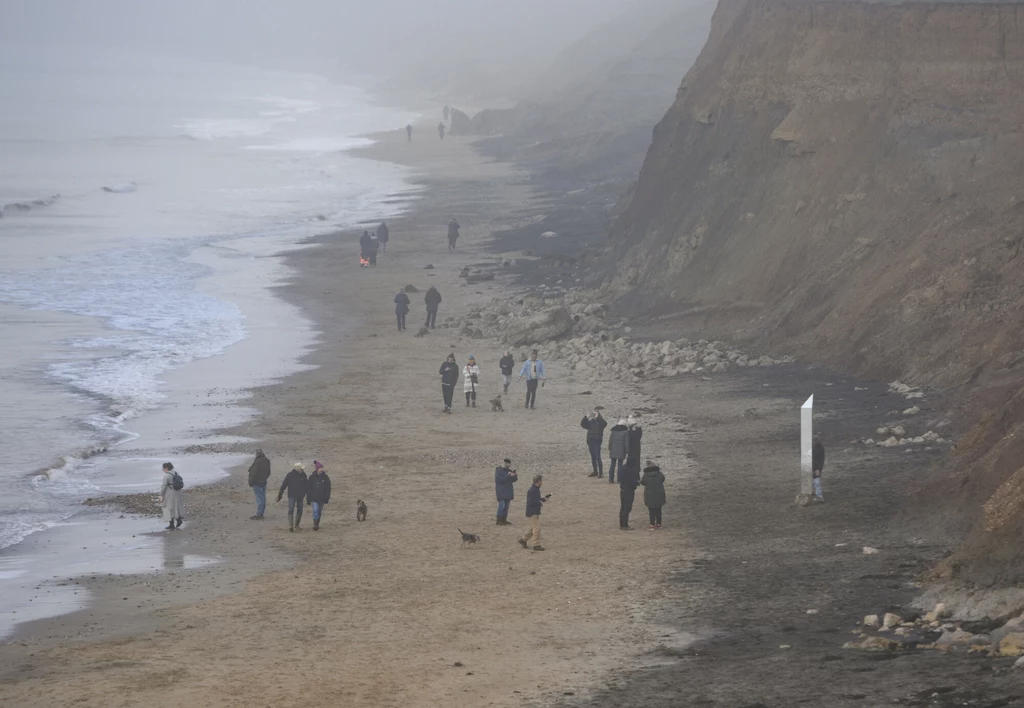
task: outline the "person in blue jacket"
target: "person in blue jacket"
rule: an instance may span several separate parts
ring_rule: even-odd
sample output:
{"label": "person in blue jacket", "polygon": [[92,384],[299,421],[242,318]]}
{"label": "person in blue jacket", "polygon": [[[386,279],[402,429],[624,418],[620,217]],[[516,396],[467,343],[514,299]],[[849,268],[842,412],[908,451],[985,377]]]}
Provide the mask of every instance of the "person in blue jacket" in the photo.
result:
{"label": "person in blue jacket", "polygon": [[526,408],[531,409],[535,408],[536,396],[538,385],[546,381],[544,362],[538,358],[538,351],[534,348],[529,359],[525,361],[520,371],[518,381],[527,380]]}
{"label": "person in blue jacket", "polygon": [[518,481],[517,472],[511,468],[511,459],[505,458],[502,466],[495,468],[495,487],[498,504],[496,525],[511,525],[507,518],[509,511],[510,503],[514,498],[514,484]]}

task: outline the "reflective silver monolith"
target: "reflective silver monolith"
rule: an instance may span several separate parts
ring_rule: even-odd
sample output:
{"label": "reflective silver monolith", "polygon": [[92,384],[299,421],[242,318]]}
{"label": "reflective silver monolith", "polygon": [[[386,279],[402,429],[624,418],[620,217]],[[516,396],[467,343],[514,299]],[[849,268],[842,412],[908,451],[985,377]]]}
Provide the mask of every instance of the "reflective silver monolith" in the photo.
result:
{"label": "reflective silver monolith", "polygon": [[801,407],[801,462],[800,495],[813,495],[812,473],[813,417],[813,402],[814,398],[813,393]]}

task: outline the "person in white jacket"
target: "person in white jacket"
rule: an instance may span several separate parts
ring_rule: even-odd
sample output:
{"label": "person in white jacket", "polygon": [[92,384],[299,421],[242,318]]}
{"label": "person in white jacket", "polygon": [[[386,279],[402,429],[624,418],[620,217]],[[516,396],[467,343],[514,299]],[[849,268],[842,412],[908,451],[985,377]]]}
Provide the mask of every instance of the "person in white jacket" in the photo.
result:
{"label": "person in white jacket", "polygon": [[467,408],[468,406],[476,407],[477,393],[479,389],[479,378],[481,370],[476,361],[474,356],[470,355],[467,363],[463,369],[464,383],[464,390]]}
{"label": "person in white jacket", "polygon": [[168,522],[167,530],[174,530],[182,525],[183,510],[181,490],[174,487],[175,472],[172,464],[168,462],[162,465],[163,475],[160,492],[160,500],[163,511],[163,520]]}

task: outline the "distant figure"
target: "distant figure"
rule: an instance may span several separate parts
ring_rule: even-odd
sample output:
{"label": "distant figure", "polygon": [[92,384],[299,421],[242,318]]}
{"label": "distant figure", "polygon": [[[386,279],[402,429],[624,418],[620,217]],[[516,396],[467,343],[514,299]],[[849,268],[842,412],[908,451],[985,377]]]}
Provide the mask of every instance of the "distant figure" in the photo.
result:
{"label": "distant figure", "polygon": [[407,136],[408,141],[411,142],[412,136],[413,128],[412,124],[407,124],[406,128]]}
{"label": "distant figure", "polygon": [[266,504],[266,486],[271,473],[270,462],[261,449],[257,449],[255,459],[248,470],[249,474],[248,481],[255,495],[257,506],[256,514],[250,518],[254,520],[263,520]]}
{"label": "distant figure", "polygon": [[638,467],[634,467],[627,461],[626,465],[620,469],[619,477],[620,495],[619,526],[620,530],[629,531],[634,530],[629,525],[629,517],[633,506],[635,495],[635,491],[639,484],[640,476],[640,472]]}
{"label": "distant figure", "polygon": [[163,519],[168,522],[167,530],[173,530],[181,527],[183,520],[183,508],[181,491],[183,484],[179,475],[174,470],[172,463],[167,462],[162,465],[163,475],[160,493],[160,501],[163,512]]}
{"label": "distant figure", "polygon": [[439,370],[439,374],[441,377],[442,391],[444,403],[444,413],[451,413],[454,389],[459,377],[459,368],[456,362],[456,358],[454,354],[449,354],[445,362],[443,362]]}
{"label": "distant figure", "polygon": [[461,227],[457,220],[453,218],[448,225],[448,236],[449,250],[455,250],[456,242],[460,235],[459,230]]}
{"label": "distant figure", "polygon": [[812,479],[814,496],[812,501],[819,502],[824,502],[822,487],[822,475],[826,454],[824,446],[819,437],[815,437],[812,446]]}
{"label": "distant figure", "polygon": [[662,526],[662,507],[666,504],[665,484],[665,477],[658,466],[648,459],[643,472],[643,476],[640,482],[644,487],[644,504],[648,507],[650,523],[648,530],[660,530]]}
{"label": "distant figure", "polygon": [[322,463],[314,460],[314,471],[308,480],[307,493],[307,504],[311,505],[313,514],[313,530],[318,531],[324,507],[329,503],[331,492],[331,482]]}
{"label": "distant figure", "polygon": [[464,390],[467,407],[476,407],[479,378],[481,371],[473,355],[471,354],[463,370],[464,382]]}
{"label": "distant figure", "polygon": [[620,419],[616,425],[611,428],[609,440],[609,453],[610,457],[609,478],[609,483],[614,484],[616,480],[616,467],[621,472],[624,468],[629,449],[629,428],[625,419]]}
{"label": "distant figure", "polygon": [[443,141],[445,136],[445,132],[446,128],[442,121],[438,126],[438,133],[441,141]]}
{"label": "distant figure", "polygon": [[506,350],[499,362],[503,383],[503,393],[507,394],[511,383],[511,378],[515,365],[515,358]]}
{"label": "distant figure", "polygon": [[541,551],[545,550],[540,544],[541,539],[540,518],[543,505],[550,495],[542,497],[540,491],[542,484],[543,476],[539,474],[533,477],[533,483],[528,492],[526,506],[526,515],[532,525],[523,538],[519,539],[519,544],[525,549],[529,548],[531,543],[533,551]]}
{"label": "distant figure", "polygon": [[286,489],[288,493],[288,503],[289,531],[295,531],[299,528],[303,510],[303,505],[308,485],[308,478],[301,463],[293,464],[293,469],[287,474],[281,485],[277,499],[279,503]]}
{"label": "distant figure", "polygon": [[378,253],[380,246],[379,240],[377,238],[375,233],[370,234],[368,254],[368,259],[370,267],[376,267]]}
{"label": "distant figure", "polygon": [[371,246],[371,237],[367,229],[360,238],[360,256],[361,260],[369,261],[369,254]]}
{"label": "distant figure", "polygon": [[587,430],[586,440],[592,463],[592,472],[589,477],[603,478],[603,462],[601,456],[601,450],[603,442],[603,434],[607,423],[599,411],[592,411],[581,420],[581,427]]}
{"label": "distant figure", "polygon": [[527,381],[526,408],[531,409],[535,408],[536,396],[538,385],[546,380],[545,370],[543,361],[538,359],[538,351],[534,348],[529,359],[525,361],[520,371],[518,381],[522,381],[525,377]]}
{"label": "distant figure", "polygon": [[518,481],[517,472],[511,468],[511,460],[506,458],[502,466],[495,469],[495,483],[496,495],[498,503],[496,525],[511,525],[507,520],[510,504],[514,497],[514,484]]}
{"label": "distant figure", "polygon": [[386,249],[389,238],[389,230],[385,222],[382,221],[377,230],[377,238],[381,248],[381,253],[386,253]]}
{"label": "distant figure", "polygon": [[439,306],[442,301],[442,297],[436,287],[431,286],[425,294],[424,299],[427,313],[426,322],[426,326],[432,329],[435,327],[437,313]]}
{"label": "distant figure", "polygon": [[395,306],[395,312],[397,320],[398,331],[403,331],[406,327],[406,316],[409,312],[410,300],[408,296],[404,291],[400,291],[394,298]]}
{"label": "distant figure", "polygon": [[443,117],[444,121],[448,121],[450,113],[449,105],[445,105],[443,109]]}

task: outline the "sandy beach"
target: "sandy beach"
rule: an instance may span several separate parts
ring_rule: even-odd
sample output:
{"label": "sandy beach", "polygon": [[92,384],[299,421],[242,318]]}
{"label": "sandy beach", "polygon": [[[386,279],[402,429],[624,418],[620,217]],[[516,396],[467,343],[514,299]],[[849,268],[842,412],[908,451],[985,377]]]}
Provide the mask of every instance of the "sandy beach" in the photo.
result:
{"label": "sandy beach", "polygon": [[[94,602],[84,611],[21,626],[17,636],[1,647],[0,693],[8,705],[305,705],[312,691],[334,704],[425,706],[517,705],[527,699],[586,694],[653,645],[684,646],[691,637],[653,623],[654,611],[666,595],[660,576],[688,554],[686,540],[672,522],[672,497],[686,470],[682,453],[657,435],[659,418],[646,418],[651,453],[669,470],[667,529],[659,534],[617,532],[618,488],[592,478],[579,417],[598,403],[616,416],[644,406],[644,395],[613,385],[583,385],[562,374],[553,360],[535,412],[521,408],[522,386],[512,390],[504,414],[458,406],[452,416],[443,416],[437,368],[450,350],[463,362],[471,352],[482,363],[481,403],[500,391],[499,342],[463,339],[443,328],[417,339],[424,290],[435,284],[444,295],[439,322],[505,290],[501,281],[465,287],[458,276],[463,266],[495,258],[484,251],[490,231],[526,218],[531,195],[521,175],[477,157],[467,143],[419,139],[409,145],[397,134],[384,137],[366,156],[405,162],[422,171],[426,193],[407,218],[391,224],[391,243],[374,271],[358,269],[356,231],[323,237],[316,246],[288,256],[297,276],[280,294],[316,323],[320,342],[304,362],[317,367],[255,392],[252,402],[264,415],[233,433],[259,440],[274,464],[267,520],[249,521],[254,506],[243,468],[222,485],[186,491],[187,527],[163,540],[168,554],[192,553],[220,560],[216,564],[143,576],[111,576],[65,581],[90,589]],[[288,534],[285,505],[272,500],[292,460],[324,460],[335,487],[319,533]],[[554,494],[543,515],[545,552],[522,551],[516,540],[525,530],[524,501],[530,476],[543,472],[546,491]],[[513,527],[494,526],[493,468],[510,456],[521,477],[510,515]],[[396,332],[392,300],[399,288],[415,285],[409,331]],[[453,213],[464,226],[456,253],[447,252],[444,225]],[[457,527],[482,535],[474,549],[461,549]],[[369,505],[368,522],[355,522],[357,498]],[[634,516],[642,527],[647,512],[638,501]]]}

